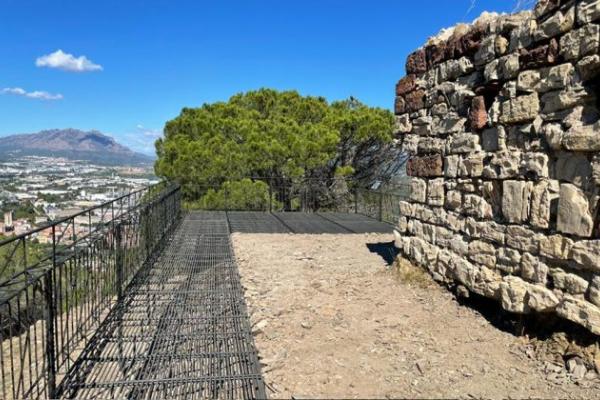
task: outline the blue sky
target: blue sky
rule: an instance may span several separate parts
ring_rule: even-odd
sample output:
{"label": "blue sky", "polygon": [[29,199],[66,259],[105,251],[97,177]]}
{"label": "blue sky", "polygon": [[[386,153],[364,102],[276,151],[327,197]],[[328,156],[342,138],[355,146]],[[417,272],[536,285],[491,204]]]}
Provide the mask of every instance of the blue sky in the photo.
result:
{"label": "blue sky", "polygon": [[182,108],[227,99],[237,92],[266,87],[297,90],[303,94],[320,95],[332,100],[354,96],[370,105],[392,109],[395,82],[404,75],[405,57],[441,28],[472,20],[484,10],[506,12],[513,11],[516,0],[376,0],[364,1],[340,0],[180,1],[103,0],[99,1],[69,0],[0,0],[0,136],[56,128],[97,129],[140,151],[153,152],[153,141],[168,120],[176,116]]}

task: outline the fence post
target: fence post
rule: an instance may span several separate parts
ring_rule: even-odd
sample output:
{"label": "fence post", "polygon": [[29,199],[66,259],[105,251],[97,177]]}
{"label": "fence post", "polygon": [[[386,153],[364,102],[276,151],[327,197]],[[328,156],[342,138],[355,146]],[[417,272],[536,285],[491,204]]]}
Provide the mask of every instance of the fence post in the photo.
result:
{"label": "fence post", "polygon": [[378,216],[378,220],[381,221],[383,220],[383,192],[381,191],[379,191],[379,207]]}
{"label": "fence post", "polygon": [[272,195],[273,197],[272,188],[272,178],[270,177],[268,178],[269,192],[269,212],[272,212]]}
{"label": "fence post", "polygon": [[118,299],[121,299],[123,295],[123,283],[124,279],[123,272],[123,262],[122,239],[122,224],[120,223],[115,226],[116,248],[115,258],[116,266],[116,277],[117,291]]}
{"label": "fence post", "polygon": [[52,275],[55,271],[56,267],[56,228],[53,224],[52,229],[52,269],[45,273],[44,284],[44,291],[46,306],[46,352],[47,374],[47,389],[49,398],[56,398],[56,358],[54,322],[56,313],[56,306],[54,296],[54,285]]}
{"label": "fence post", "polygon": [[358,214],[358,188],[355,188],[354,195],[354,210],[355,214]]}

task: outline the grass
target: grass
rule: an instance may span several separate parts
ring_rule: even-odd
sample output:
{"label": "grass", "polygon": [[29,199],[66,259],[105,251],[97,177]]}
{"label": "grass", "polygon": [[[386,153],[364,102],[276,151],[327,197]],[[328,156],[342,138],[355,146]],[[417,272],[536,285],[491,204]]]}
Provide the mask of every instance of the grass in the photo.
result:
{"label": "grass", "polygon": [[421,288],[427,288],[433,286],[433,281],[429,274],[423,269],[413,264],[405,258],[398,256],[394,262],[393,269],[398,280],[403,283]]}

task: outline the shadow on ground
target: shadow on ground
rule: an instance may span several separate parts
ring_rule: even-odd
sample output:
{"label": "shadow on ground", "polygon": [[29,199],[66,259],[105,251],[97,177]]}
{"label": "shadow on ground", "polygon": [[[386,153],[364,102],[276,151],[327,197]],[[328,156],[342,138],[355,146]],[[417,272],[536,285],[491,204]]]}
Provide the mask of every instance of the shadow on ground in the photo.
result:
{"label": "shadow on ground", "polygon": [[390,242],[372,243],[367,243],[366,245],[370,252],[375,253],[382,257],[387,264],[387,265],[391,266],[396,258],[398,254],[398,250],[394,245],[394,241]]}

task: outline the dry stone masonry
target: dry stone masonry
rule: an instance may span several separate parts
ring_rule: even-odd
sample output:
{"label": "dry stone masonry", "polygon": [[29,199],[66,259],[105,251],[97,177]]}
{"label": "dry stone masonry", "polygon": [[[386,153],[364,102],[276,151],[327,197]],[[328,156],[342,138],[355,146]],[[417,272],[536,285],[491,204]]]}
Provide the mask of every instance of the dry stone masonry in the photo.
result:
{"label": "dry stone masonry", "polygon": [[530,11],[512,15],[483,16],[471,25],[460,25],[443,33],[409,56],[406,63],[406,76],[397,83],[395,105],[397,139],[410,157],[406,172],[412,177],[410,201],[401,201],[396,243],[406,257],[429,270],[437,281],[465,286],[469,291],[498,300],[504,309],[517,313],[555,313],[600,335],[600,112],[598,94],[600,79],[600,0],[542,0]]}

